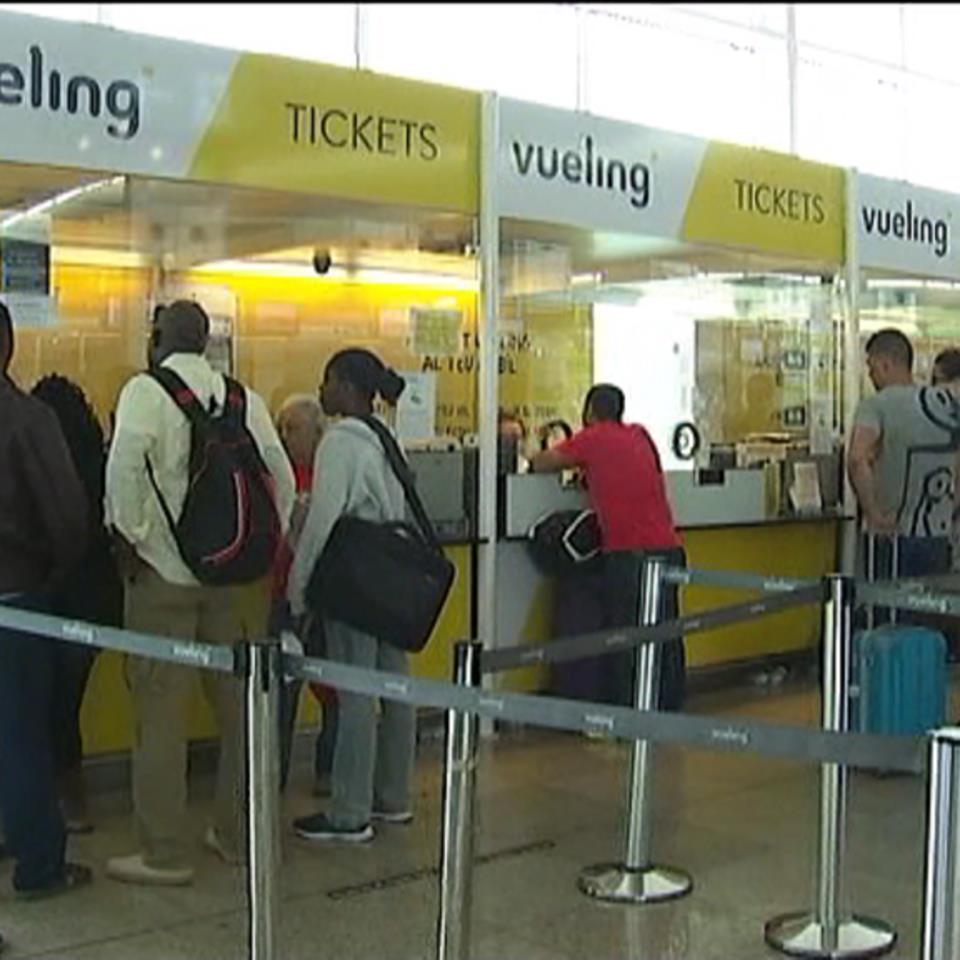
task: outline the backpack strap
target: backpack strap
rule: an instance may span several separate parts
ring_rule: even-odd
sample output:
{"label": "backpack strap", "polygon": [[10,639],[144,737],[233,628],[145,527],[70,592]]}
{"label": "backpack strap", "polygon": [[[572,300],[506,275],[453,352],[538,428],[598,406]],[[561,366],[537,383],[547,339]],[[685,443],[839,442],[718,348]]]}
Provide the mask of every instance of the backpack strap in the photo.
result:
{"label": "backpack strap", "polygon": [[[204,407],[197,396],[177,373],[169,368],[161,366],[148,371],[148,375],[163,389],[184,415],[192,428],[205,426],[209,421],[211,415]],[[145,455],[145,461],[148,478],[154,491],[168,526],[178,546],[180,546],[176,522],[156,479],[155,472],[149,457]]]}
{"label": "backpack strap", "polygon": [[411,470],[396,440],[390,431],[379,419],[371,415],[359,417],[379,438],[388,462],[394,474],[401,485],[416,522],[428,544],[439,553],[442,549],[417,491]]}
{"label": "backpack strap", "polygon": [[210,415],[204,407],[196,395],[179,375],[167,367],[159,367],[149,371],[148,376],[162,388],[193,425],[206,422]]}
{"label": "backpack strap", "polygon": [[246,390],[242,384],[230,377],[224,374],[223,378],[226,386],[226,391],[223,415],[238,419],[241,425],[246,426],[247,398]]}

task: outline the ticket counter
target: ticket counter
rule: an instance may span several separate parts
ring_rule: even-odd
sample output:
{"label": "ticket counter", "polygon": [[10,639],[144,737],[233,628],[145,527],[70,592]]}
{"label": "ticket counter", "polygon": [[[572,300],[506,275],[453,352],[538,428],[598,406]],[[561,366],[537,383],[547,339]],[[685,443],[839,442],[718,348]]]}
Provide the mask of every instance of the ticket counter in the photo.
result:
{"label": "ticket counter", "polygon": [[[440,442],[460,450],[478,430],[474,365],[463,361],[476,336],[479,97],[474,93],[305,62],[248,54],[0,12],[5,61],[22,52],[30,84],[67,65],[87,79],[64,102],[35,89],[40,106],[5,109],[0,161],[0,294],[14,314],[18,346],[12,375],[27,389],[48,372],[66,375],[82,386],[108,433],[119,392],[128,378],[145,367],[148,329],[155,305],[183,297],[199,300],[212,318],[210,361],[259,392],[274,413],[291,394],[315,394],[326,360],[346,345],[367,346],[406,376],[410,387],[396,415],[396,428],[409,447]],[[128,748],[133,730],[120,657],[107,653],[98,659],[83,707],[86,752],[99,755]],[[448,676],[452,642],[471,633],[472,540],[470,529],[451,529],[444,539],[459,576],[437,633],[414,669],[430,676]],[[212,720],[198,690],[190,728],[196,739],[212,734]],[[263,591],[251,587],[249,603],[264,603]],[[43,65],[29,74],[30,56]]]}
{"label": "ticket counter", "polygon": [[[843,274],[845,206],[844,171],[787,157],[508,100],[490,101],[487,108],[496,111],[500,295],[496,319],[498,339],[515,338],[531,354],[555,357],[552,375],[535,383],[501,364],[496,406],[522,428],[520,464],[542,447],[555,420],[579,427],[583,398],[591,382],[615,382],[627,395],[626,419],[645,423],[656,442],[667,472],[669,494],[691,565],[816,578],[838,567],[838,534],[843,524],[841,359],[845,291]],[[553,635],[553,583],[536,572],[525,541],[531,523],[562,505],[586,504],[582,491],[562,491],[553,477],[510,476],[505,480],[496,553],[496,643],[541,642]],[[818,611],[811,607],[689,639],[691,668],[807,649],[819,639]],[[730,592],[692,588],[685,592],[686,609],[695,610],[734,599]],[[508,687],[541,688],[544,675],[532,670],[504,676]],[[683,446],[681,423],[695,428],[695,449]]]}

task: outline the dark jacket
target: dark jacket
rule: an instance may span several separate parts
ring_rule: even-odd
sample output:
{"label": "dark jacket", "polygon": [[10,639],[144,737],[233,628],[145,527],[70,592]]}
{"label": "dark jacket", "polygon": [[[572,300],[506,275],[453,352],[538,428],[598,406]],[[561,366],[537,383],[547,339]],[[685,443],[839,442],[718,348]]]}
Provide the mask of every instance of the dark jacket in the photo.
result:
{"label": "dark jacket", "polygon": [[88,511],[86,497],[55,414],[43,402],[25,394],[5,378],[0,378],[0,593],[25,592],[32,593],[47,592],[63,583],[74,566],[84,555],[88,540]]}

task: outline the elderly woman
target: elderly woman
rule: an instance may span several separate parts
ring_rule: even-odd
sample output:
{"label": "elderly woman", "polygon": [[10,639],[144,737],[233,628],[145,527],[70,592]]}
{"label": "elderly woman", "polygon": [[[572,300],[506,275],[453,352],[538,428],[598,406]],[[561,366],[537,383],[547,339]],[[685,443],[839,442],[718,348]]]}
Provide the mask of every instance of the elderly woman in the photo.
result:
{"label": "elderly woman", "polygon": [[[296,481],[297,499],[292,513],[288,538],[278,559],[274,580],[274,594],[271,632],[275,637],[291,625],[286,595],[290,567],[308,510],[313,481],[316,451],[323,434],[323,414],[318,400],[308,394],[289,396],[277,414],[277,430],[292,463]],[[323,706],[322,730],[316,742],[315,757],[315,793],[322,796],[329,793],[334,746],[336,741],[338,706],[335,689],[318,684],[310,684],[313,694]],[[284,789],[288,780],[294,731],[301,684],[297,682],[284,684],[281,699],[281,785]],[[322,625],[317,623],[308,652],[317,655],[323,654]]]}

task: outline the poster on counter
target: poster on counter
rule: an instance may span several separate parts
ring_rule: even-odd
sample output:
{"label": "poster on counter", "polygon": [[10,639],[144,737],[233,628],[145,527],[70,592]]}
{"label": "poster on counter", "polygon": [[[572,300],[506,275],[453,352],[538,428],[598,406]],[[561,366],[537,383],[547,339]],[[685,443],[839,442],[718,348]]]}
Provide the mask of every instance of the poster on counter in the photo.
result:
{"label": "poster on counter", "polygon": [[402,443],[414,443],[432,440],[435,435],[436,419],[437,376],[432,372],[398,371],[406,382],[406,386],[398,402],[395,425],[396,432]]}
{"label": "poster on counter", "polygon": [[10,311],[16,327],[47,327],[55,324],[56,316],[51,297],[50,217],[42,214],[26,216],[14,214],[5,222],[0,220],[0,296]]}
{"label": "poster on counter", "polygon": [[463,324],[463,312],[458,309],[443,309],[420,307],[412,307],[410,311],[410,323],[412,327],[413,343],[413,351],[419,355],[454,356],[459,352],[461,331]]}

